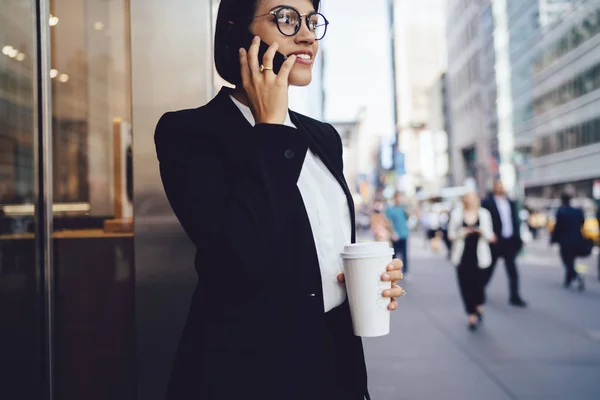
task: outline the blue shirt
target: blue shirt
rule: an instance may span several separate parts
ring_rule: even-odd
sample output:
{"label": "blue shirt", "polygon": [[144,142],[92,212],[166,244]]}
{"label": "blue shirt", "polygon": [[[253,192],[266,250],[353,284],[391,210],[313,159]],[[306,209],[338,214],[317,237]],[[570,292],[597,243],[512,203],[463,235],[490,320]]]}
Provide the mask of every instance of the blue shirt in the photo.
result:
{"label": "blue shirt", "polygon": [[408,237],[409,233],[407,217],[407,213],[404,206],[392,206],[387,208],[386,213],[386,217],[391,223],[394,230],[400,239],[405,239]]}

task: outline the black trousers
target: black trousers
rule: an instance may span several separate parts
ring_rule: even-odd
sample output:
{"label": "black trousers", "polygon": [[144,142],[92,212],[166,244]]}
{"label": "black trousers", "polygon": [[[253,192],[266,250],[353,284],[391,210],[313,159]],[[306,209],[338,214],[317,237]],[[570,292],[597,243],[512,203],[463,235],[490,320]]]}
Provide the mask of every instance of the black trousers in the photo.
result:
{"label": "black trousers", "polygon": [[325,314],[326,333],[325,346],[325,362],[327,374],[324,378],[326,383],[323,399],[340,400],[365,400],[364,394],[357,393],[353,390],[354,385],[347,380],[351,377],[351,372],[347,370],[349,366],[344,361],[347,357],[347,349],[343,349],[340,343],[338,331],[340,326],[344,326],[340,322],[344,317],[342,313],[342,307],[338,307]]}
{"label": "black trousers", "polygon": [[460,292],[464,305],[466,313],[470,315],[476,313],[476,308],[484,303],[483,271],[478,267],[477,259],[473,260],[465,260],[463,257],[463,260],[457,268],[457,274]]}
{"label": "black trousers", "polygon": [[484,270],[484,287],[489,284],[499,258],[503,258],[509,281],[509,285],[510,301],[516,301],[521,299],[519,292],[519,278],[516,263],[516,258],[521,245],[518,242],[512,239],[499,239],[496,244],[491,245],[492,255],[492,263],[490,267]]}
{"label": "black trousers", "polygon": [[565,285],[569,285],[578,275],[575,269],[575,261],[576,257],[575,250],[572,246],[560,246],[560,255],[565,268]]}

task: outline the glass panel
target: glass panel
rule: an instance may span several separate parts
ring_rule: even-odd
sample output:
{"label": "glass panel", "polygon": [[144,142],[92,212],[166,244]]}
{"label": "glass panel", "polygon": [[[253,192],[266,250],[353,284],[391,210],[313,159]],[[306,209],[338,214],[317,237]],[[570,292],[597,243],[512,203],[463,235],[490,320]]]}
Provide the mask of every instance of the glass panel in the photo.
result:
{"label": "glass panel", "polygon": [[56,330],[55,369],[57,398],[64,400],[135,399],[133,294],[134,284],[133,278],[132,179],[129,29],[129,3],[125,0],[50,0],[50,11],[54,19],[51,29],[53,136],[54,244],[54,259],[56,302]]}
{"label": "glass panel", "polygon": [[2,0],[0,11],[0,231],[0,379],[0,399],[44,399],[41,388],[43,368],[41,314],[42,297],[37,280],[34,233],[34,147],[36,131],[35,77],[36,55],[33,15],[34,1],[12,0]]}

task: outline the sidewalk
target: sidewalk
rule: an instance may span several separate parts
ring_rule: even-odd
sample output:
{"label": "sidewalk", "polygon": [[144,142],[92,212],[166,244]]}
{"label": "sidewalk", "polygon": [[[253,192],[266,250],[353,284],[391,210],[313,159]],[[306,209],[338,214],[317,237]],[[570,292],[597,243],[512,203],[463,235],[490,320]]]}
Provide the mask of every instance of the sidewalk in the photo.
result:
{"label": "sidewalk", "polygon": [[488,295],[485,320],[479,331],[472,333],[467,330],[466,321],[457,286],[454,268],[441,256],[431,255],[420,238],[410,240],[410,280],[402,285],[409,295],[401,299],[399,310],[394,313],[391,333],[388,337],[364,340],[369,374],[369,385],[373,400],[506,400],[600,400],[600,286],[594,269],[587,278],[588,291],[582,293],[561,288],[563,272],[554,252],[536,250],[535,245],[518,260],[521,274],[522,295],[531,305],[526,309],[516,309],[507,304],[507,280],[502,261],[498,265]]}

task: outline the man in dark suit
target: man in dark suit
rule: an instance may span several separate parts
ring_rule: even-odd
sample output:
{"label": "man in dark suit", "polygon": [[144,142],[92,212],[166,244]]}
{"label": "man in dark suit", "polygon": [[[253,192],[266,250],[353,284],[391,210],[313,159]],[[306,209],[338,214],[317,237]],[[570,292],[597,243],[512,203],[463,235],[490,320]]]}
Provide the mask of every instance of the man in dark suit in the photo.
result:
{"label": "man in dark suit", "polygon": [[577,273],[575,267],[575,261],[577,254],[577,248],[583,241],[582,230],[585,220],[583,210],[570,206],[571,198],[570,194],[564,193],[561,198],[562,205],[557,211],[556,218],[556,222],[552,233],[551,242],[559,244],[561,258],[565,267],[565,276],[564,287],[568,289],[573,281],[577,279],[579,290],[584,290],[584,282],[582,276]]}
{"label": "man in dark suit", "polygon": [[516,263],[516,258],[523,245],[520,233],[520,225],[516,203],[507,197],[503,184],[500,180],[495,180],[493,188],[493,192],[482,204],[492,215],[494,232],[497,237],[496,243],[491,244],[492,254],[492,263],[490,267],[484,270],[484,285],[488,284],[491,278],[498,260],[501,256],[503,258],[509,280],[509,286],[510,294],[509,303],[514,306],[521,307],[527,307],[526,303],[521,297],[519,293],[519,278]]}

